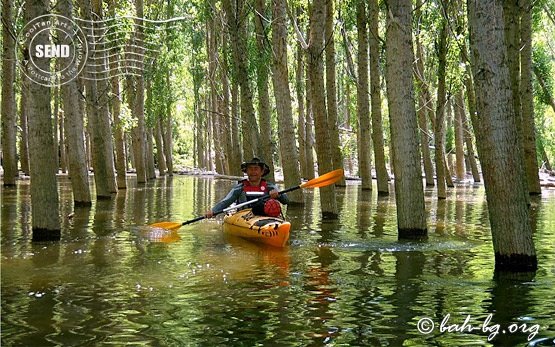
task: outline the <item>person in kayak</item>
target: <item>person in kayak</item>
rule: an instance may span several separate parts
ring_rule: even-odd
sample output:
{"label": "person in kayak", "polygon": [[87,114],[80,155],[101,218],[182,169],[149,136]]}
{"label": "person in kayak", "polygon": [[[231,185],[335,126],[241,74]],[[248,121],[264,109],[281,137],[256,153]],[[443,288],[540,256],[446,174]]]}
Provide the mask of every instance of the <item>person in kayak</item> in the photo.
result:
{"label": "person in kayak", "polygon": [[205,217],[209,218],[213,217],[215,213],[226,208],[235,202],[242,203],[265,195],[269,195],[270,199],[262,200],[247,206],[244,208],[252,208],[253,213],[257,215],[265,215],[273,217],[278,217],[281,213],[281,207],[280,203],[287,204],[289,200],[286,194],[280,194],[274,183],[266,181],[263,177],[267,175],[270,171],[269,167],[265,162],[255,157],[250,160],[241,164],[241,168],[242,172],[247,174],[247,178],[240,181],[231,189],[224,199],[219,202],[210,210],[206,211]]}

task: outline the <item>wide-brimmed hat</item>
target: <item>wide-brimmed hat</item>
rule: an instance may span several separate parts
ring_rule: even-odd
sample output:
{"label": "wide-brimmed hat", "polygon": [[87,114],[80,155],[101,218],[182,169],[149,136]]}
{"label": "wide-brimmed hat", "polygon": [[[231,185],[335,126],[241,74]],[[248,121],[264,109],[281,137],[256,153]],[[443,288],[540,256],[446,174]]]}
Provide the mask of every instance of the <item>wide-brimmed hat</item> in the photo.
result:
{"label": "wide-brimmed hat", "polygon": [[246,173],[247,167],[250,165],[256,165],[260,166],[263,170],[263,172],[262,176],[266,176],[270,171],[270,169],[268,165],[262,160],[256,157],[255,157],[248,161],[244,162],[241,164],[241,168],[242,172]]}

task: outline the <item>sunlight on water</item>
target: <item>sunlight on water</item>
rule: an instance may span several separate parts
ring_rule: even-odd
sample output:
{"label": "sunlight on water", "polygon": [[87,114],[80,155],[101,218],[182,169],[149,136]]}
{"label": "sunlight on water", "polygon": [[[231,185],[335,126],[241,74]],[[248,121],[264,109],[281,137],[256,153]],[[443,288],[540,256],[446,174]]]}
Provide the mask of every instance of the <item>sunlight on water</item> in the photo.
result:
{"label": "sunlight on water", "polygon": [[[287,207],[286,215],[292,226],[290,245],[283,249],[266,247],[223,235],[221,218],[194,223],[173,231],[148,226],[159,221],[182,222],[200,215],[226,193],[233,182],[192,177],[160,178],[138,189],[131,179],[128,190],[110,201],[98,201],[90,208],[73,209],[68,179],[60,178],[63,230],[61,243],[31,244],[29,182],[22,181],[13,189],[3,188],[1,219],[2,294],[1,341],[3,346],[133,345],[145,346],[212,345],[278,345],[282,346],[329,345],[373,346],[476,345],[544,345],[555,337],[555,249],[555,190],[545,190],[541,198],[532,201],[531,217],[540,267],[534,278],[509,279],[494,278],[491,240],[483,187],[461,186],[450,192],[447,200],[438,202],[432,189],[426,191],[429,239],[423,242],[402,242],[397,240],[395,200],[393,196],[383,198],[361,190],[358,184],[351,182],[337,193],[340,210],[339,221],[322,221],[317,191],[306,190],[304,207]],[[431,326],[431,331],[418,331]]]}

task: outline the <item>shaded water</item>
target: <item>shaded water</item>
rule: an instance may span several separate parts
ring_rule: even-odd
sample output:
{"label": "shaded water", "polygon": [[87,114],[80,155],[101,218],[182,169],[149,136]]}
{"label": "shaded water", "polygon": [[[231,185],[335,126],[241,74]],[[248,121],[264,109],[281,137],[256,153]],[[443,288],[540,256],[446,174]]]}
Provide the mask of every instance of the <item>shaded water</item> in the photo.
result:
{"label": "shaded water", "polygon": [[[225,194],[233,182],[183,176],[159,179],[137,189],[130,180],[130,188],[111,201],[97,201],[92,208],[73,210],[69,180],[60,178],[63,224],[62,241],[58,243],[31,244],[29,182],[20,182],[16,188],[2,190],[1,224],[1,346],[91,346],[128,344],[150,346],[255,346],[395,346],[526,345],[530,339],[534,345],[546,345],[555,338],[555,190],[545,190],[541,198],[533,202],[532,216],[540,268],[534,278],[520,279],[493,278],[493,253],[483,187],[459,186],[445,201],[438,203],[431,190],[427,192],[429,240],[425,242],[397,242],[394,197],[378,198],[375,193],[362,192],[359,185],[351,184],[339,191],[340,219],[332,222],[320,220],[318,192],[305,191],[305,207],[288,209],[286,215],[293,225],[290,245],[282,250],[224,237],[221,231],[221,219],[200,222],[183,227],[176,233],[150,229],[144,225],[160,221],[183,221],[199,215]],[[419,331],[433,326],[427,335]]]}

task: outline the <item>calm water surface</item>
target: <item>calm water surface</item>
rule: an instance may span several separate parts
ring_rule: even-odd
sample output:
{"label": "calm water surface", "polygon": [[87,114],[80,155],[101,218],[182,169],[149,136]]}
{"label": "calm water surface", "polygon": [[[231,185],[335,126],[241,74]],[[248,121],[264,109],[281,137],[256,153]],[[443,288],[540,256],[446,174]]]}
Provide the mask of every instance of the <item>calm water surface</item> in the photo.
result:
{"label": "calm water surface", "polygon": [[339,191],[340,219],[332,222],[320,219],[318,192],[306,190],[304,207],[289,208],[285,214],[292,224],[291,244],[283,250],[260,246],[240,239],[223,237],[220,218],[185,226],[174,234],[144,226],[159,221],[183,221],[198,216],[226,193],[233,182],[193,177],[160,178],[142,187],[131,186],[111,201],[96,201],[92,208],[73,210],[70,185],[67,178],[60,178],[63,224],[62,241],[58,243],[31,244],[29,182],[21,181],[16,188],[3,188],[1,202],[1,346],[96,346],[111,345],[174,346],[448,346],[507,346],[552,345],[555,337],[555,190],[544,190],[541,198],[532,201],[532,219],[540,268],[534,277],[495,278],[492,247],[483,186],[462,185],[452,190],[447,200],[439,203],[431,190],[426,195],[430,239],[425,242],[397,242],[394,197],[378,198],[376,193],[362,192],[359,185],[352,183]]}

